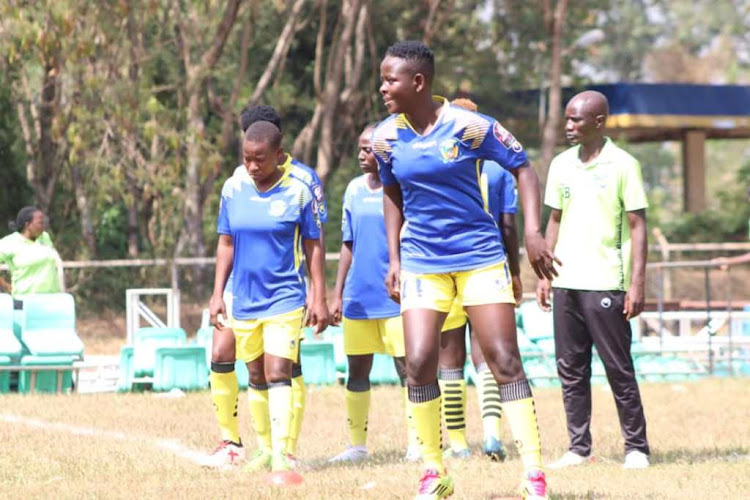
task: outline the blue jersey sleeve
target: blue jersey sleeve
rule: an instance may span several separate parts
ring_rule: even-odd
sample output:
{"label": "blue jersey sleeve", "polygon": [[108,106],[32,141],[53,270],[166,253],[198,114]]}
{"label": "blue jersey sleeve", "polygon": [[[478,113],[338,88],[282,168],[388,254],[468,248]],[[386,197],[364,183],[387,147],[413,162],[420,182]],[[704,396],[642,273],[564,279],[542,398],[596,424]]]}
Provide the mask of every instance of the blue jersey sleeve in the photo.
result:
{"label": "blue jersey sleeve", "polygon": [[320,239],[320,228],[321,224],[314,201],[314,197],[309,200],[305,201],[302,211],[300,225],[301,223],[301,234],[304,239]]}
{"label": "blue jersey sleeve", "polygon": [[528,161],[527,156],[520,142],[506,129],[498,122],[490,117],[486,117],[491,121],[492,125],[488,130],[482,143],[479,150],[480,155],[483,159],[495,161],[506,169],[512,169],[517,168],[523,165]]}
{"label": "blue jersey sleeve", "polygon": [[217,234],[231,234],[231,230],[229,222],[228,212],[227,207],[227,199],[222,196],[220,203],[220,207],[219,214],[217,220]]}
{"label": "blue jersey sleeve", "polygon": [[518,207],[517,191],[515,183],[515,179],[511,173],[505,170],[502,170],[500,180],[501,184],[500,194],[501,192],[500,209],[501,213],[513,214],[517,213]]}
{"label": "blue jersey sleeve", "polygon": [[328,213],[327,204],[321,182],[316,172],[311,167],[310,171],[312,180],[310,187],[313,195],[314,207],[318,214],[318,217],[321,223],[328,223]]}
{"label": "blue jersey sleeve", "polygon": [[392,171],[392,166],[390,156],[391,147],[385,137],[382,129],[383,125],[382,124],[373,131],[372,139],[373,151],[377,161],[380,180],[385,185],[391,185],[398,184],[398,182]]}
{"label": "blue jersey sleeve", "polygon": [[354,238],[353,235],[351,215],[351,182],[347,187],[344,197],[342,213],[342,242],[352,242]]}

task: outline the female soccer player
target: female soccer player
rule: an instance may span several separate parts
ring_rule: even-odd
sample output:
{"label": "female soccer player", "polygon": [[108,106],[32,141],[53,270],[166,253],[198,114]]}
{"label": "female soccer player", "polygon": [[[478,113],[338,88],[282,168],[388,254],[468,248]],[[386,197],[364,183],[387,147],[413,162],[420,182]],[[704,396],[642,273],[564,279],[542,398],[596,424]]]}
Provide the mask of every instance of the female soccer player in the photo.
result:
{"label": "female soccer player", "polygon": [[360,462],[368,457],[366,442],[370,401],[370,375],[374,353],[385,353],[393,357],[396,369],[405,388],[405,368],[403,330],[399,305],[389,299],[384,278],[388,269],[388,251],[383,214],[383,190],[377,171],[377,163],[371,149],[371,137],[374,126],[368,126],[359,137],[359,165],[364,174],[351,181],[345,190],[342,220],[342,244],[333,301],[330,313],[334,324],[341,322],[343,316],[344,348],[348,360],[349,372],[346,389],[346,400],[350,445],[344,452],[332,458],[330,462]]}
{"label": "female soccer player", "polygon": [[465,308],[487,362],[499,386],[500,399],[525,467],[521,493],[526,498],[547,498],[545,477],[542,468],[539,434],[531,390],[523,370],[517,345],[510,273],[504,261],[496,225],[484,208],[480,187],[482,160],[493,160],[516,175],[525,216],[526,249],[533,268],[541,276],[554,276],[553,257],[540,232],[539,182],[519,142],[494,119],[452,106],[441,98],[432,98],[431,87],[434,74],[434,55],[422,42],[401,42],[389,47],[381,64],[381,94],[391,116],[377,127],[372,140],[384,189],[384,210],[389,250],[389,267],[386,284],[392,297],[400,300],[405,333],[409,399],[425,465],[417,500],[446,498],[453,492],[453,481],[443,466],[440,438],[440,392],[437,377],[440,330],[454,298]]}
{"label": "female soccer player", "polygon": [[[440,336],[440,342],[438,380],[443,397],[442,408],[443,421],[447,431],[449,446],[443,455],[455,458],[469,458],[469,450],[466,438],[465,418],[466,386],[464,375],[464,368],[466,361],[466,315],[462,306],[454,300]],[[515,219],[517,208],[517,195],[513,175],[495,162],[485,161],[483,165],[480,185],[486,210],[490,213],[498,226],[510,270],[515,302],[519,303],[522,297],[522,287],[520,276],[518,240]],[[500,429],[501,411],[498,385],[486,363],[476,336],[471,335],[471,356],[476,372],[475,380],[483,426],[483,452],[494,461],[503,461],[506,455],[500,439]],[[453,105],[476,112],[478,107],[469,99],[460,98],[452,101]]]}
{"label": "female soccer player", "polygon": [[[218,447],[201,464],[207,467],[221,467],[235,465],[245,461],[245,451],[239,435],[238,408],[238,383],[235,371],[235,339],[233,331],[227,327],[214,327],[213,333],[210,389],[222,439]],[[317,213],[321,223],[321,244],[323,245],[323,226],[327,221],[327,206],[319,178],[313,169],[291,157],[287,154],[283,168],[290,170],[290,175],[300,180],[308,186],[313,194],[314,209]],[[294,403],[291,432],[288,441],[287,453],[293,461],[300,432],[306,399],[306,389],[301,365],[297,362],[293,365],[292,388]],[[281,117],[273,107],[265,105],[256,105],[243,110],[240,118],[243,135],[251,124],[261,121],[272,123],[281,131]],[[267,398],[250,386],[248,390],[251,414],[260,415],[268,412]],[[264,372],[262,357],[248,365],[249,372],[257,378],[262,376]],[[231,313],[231,305],[233,276],[230,274],[225,290],[224,298],[227,309]],[[244,178],[248,175],[245,165],[240,165],[235,170],[233,175]],[[258,438],[263,442],[268,442],[270,436],[270,432]],[[312,294],[307,295],[307,304],[312,302]],[[304,270],[300,267],[300,275],[304,280]]]}
{"label": "female soccer player", "polygon": [[251,396],[267,400],[268,411],[263,414],[253,414],[253,424],[258,435],[267,435],[270,428],[270,443],[259,442],[259,450],[247,466],[252,470],[271,469],[275,471],[289,470],[291,465],[286,453],[292,416],[292,365],[298,357],[299,340],[304,317],[305,296],[304,283],[299,276],[300,259],[299,250],[302,237],[306,259],[310,266],[314,298],[308,313],[308,323],[314,325],[318,333],[326,327],[328,316],[325,298],[324,271],[324,255],[320,239],[320,223],[309,187],[293,176],[283,166],[287,159],[281,146],[281,133],[272,123],[256,122],[247,129],[243,145],[243,157],[248,177],[233,176],[224,184],[217,227],[219,235],[214,290],[210,304],[211,321],[216,325],[218,315],[227,316],[223,296],[229,274],[233,273],[233,303],[230,328],[235,332],[237,359],[250,363],[263,356],[263,374],[251,373]]}

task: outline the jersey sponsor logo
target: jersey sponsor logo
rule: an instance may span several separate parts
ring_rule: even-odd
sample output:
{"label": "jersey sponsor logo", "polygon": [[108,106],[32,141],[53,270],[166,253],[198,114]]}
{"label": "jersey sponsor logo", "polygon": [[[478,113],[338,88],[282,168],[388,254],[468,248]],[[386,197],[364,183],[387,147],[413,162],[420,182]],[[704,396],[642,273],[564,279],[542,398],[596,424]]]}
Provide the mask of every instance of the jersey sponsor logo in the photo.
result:
{"label": "jersey sponsor logo", "polygon": [[506,149],[510,149],[516,153],[520,153],[523,149],[521,143],[506,129],[498,122],[495,122],[493,129],[493,135]]}
{"label": "jersey sponsor logo", "polygon": [[283,216],[286,211],[287,207],[287,203],[283,200],[273,200],[269,206],[269,215],[273,217],[279,217]]}
{"label": "jersey sponsor logo", "polygon": [[313,194],[314,198],[314,202],[313,209],[321,216],[325,215],[326,210],[326,206],[322,189],[320,185],[316,184],[312,189]]}
{"label": "jersey sponsor logo", "polygon": [[448,163],[456,160],[459,154],[459,150],[458,141],[453,138],[442,141],[439,147],[440,152],[444,163]]}
{"label": "jersey sponsor logo", "polygon": [[611,299],[607,297],[603,297],[600,303],[600,304],[603,308],[607,309],[611,307],[612,303]]}

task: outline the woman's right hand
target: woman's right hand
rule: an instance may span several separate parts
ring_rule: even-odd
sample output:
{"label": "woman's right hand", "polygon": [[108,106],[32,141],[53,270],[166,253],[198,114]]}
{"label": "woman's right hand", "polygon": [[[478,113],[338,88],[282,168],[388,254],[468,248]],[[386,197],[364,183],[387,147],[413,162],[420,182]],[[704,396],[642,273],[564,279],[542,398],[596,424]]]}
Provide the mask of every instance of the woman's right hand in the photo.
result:
{"label": "woman's right hand", "polygon": [[227,318],[225,302],[222,295],[212,295],[209,303],[210,323],[211,325],[221,329],[225,326],[225,322]]}
{"label": "woman's right hand", "polygon": [[389,268],[386,277],[385,283],[388,294],[391,299],[400,304],[400,261],[390,261]]}

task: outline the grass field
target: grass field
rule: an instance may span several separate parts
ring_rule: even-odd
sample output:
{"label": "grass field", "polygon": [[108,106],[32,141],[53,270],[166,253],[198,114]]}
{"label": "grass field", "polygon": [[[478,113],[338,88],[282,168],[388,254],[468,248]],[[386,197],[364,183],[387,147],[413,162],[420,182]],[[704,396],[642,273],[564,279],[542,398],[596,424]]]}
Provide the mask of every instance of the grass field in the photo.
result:
{"label": "grass field", "polygon": [[[209,452],[216,445],[218,434],[208,392],[195,393],[176,399],[149,393],[57,396],[0,396],[0,498],[237,498],[386,499],[409,498],[415,494],[421,467],[399,461],[406,444],[399,388],[376,388],[373,393],[369,443],[372,459],[365,466],[327,467],[325,460],[345,447],[345,417],[343,388],[310,388],[299,456],[307,465],[304,485],[279,489],[266,485],[261,477],[248,475],[239,470],[221,472],[201,469],[194,461],[197,454]],[[654,467],[641,471],[621,470],[622,444],[612,397],[607,388],[595,387],[593,427],[596,463],[572,470],[547,472],[552,498],[720,498],[729,499],[750,498],[750,379],[718,379],[686,384],[642,384]],[[490,463],[479,453],[480,427],[474,389],[469,390],[469,441],[477,448],[469,461],[447,463],[456,481],[456,498],[477,500],[514,496],[522,465],[514,453],[505,464]],[[552,460],[566,450],[564,419],[559,389],[535,389],[545,460]],[[254,444],[243,395],[240,416],[246,444]]]}

